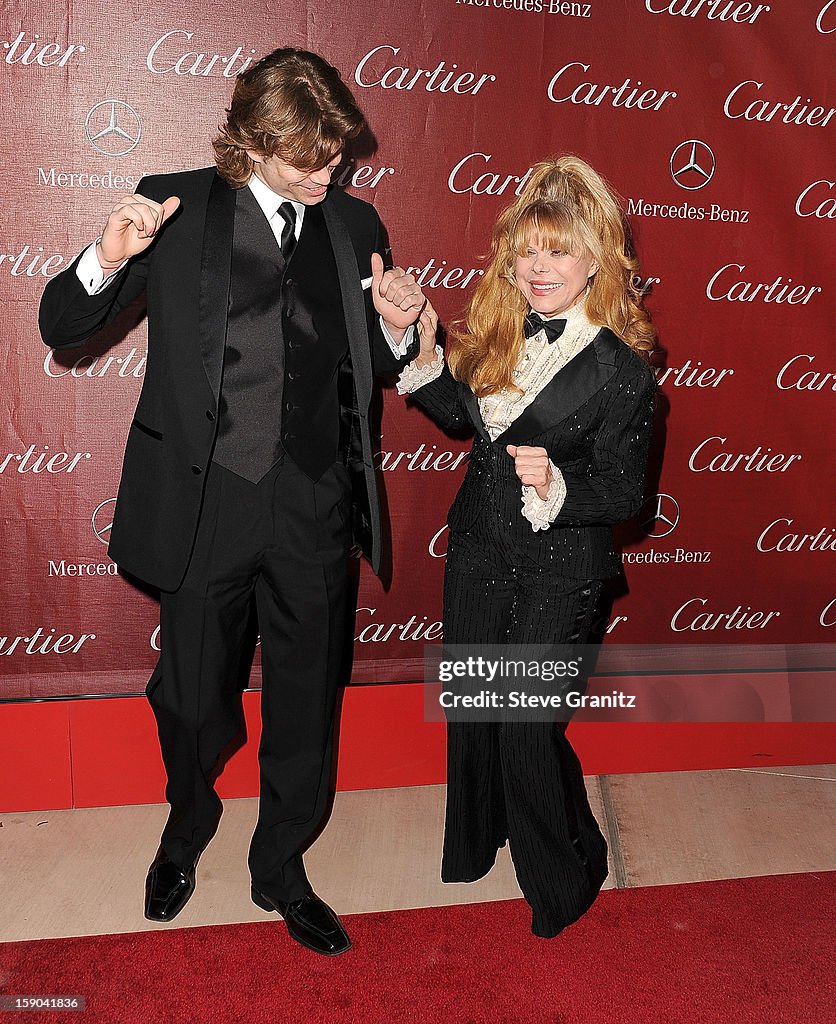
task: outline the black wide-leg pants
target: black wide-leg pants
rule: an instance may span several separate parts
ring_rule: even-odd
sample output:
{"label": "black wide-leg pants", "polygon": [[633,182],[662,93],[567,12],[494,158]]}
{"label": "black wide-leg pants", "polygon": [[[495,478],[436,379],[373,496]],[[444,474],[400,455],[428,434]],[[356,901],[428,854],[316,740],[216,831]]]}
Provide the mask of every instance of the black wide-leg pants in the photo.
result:
{"label": "black wide-leg pants", "polygon": [[[447,882],[468,882],[482,877],[493,866],[498,848],[507,840],[521,889],[533,912],[533,933],[550,938],[589,909],[607,875],[607,845],[589,806],[580,763],[565,734],[566,722],[448,723],[448,779],[442,879]],[[601,581],[569,579],[511,564],[503,555],[501,537],[476,534],[451,534],[446,565],[444,599],[444,640],[450,644],[540,644],[600,642],[606,611]]]}
{"label": "black wide-leg pants", "polygon": [[215,832],[222,808],[213,786],[213,773],[223,750],[241,732],[240,695],[242,674],[247,672],[252,651],[252,617],[255,612],[261,639],[262,672],[259,816],[250,847],[249,864],[253,882],[263,893],[288,902],[311,891],[301,857],[319,827],[328,803],[335,696],[346,647],[346,568],[350,487],[346,468],[335,464],[314,484],[287,456],[256,485],[213,463],[210,467],[194,550],[184,582],[176,592],[161,594],[161,656],[146,690],[156,718],[168,781],[166,795],[172,808],[160,842],[167,855],[182,867],[195,860]]}

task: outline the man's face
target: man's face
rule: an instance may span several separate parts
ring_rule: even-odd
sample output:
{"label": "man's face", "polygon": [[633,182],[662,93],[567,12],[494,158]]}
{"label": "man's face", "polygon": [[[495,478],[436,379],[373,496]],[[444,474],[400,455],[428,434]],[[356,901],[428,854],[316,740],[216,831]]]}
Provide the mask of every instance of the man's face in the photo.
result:
{"label": "man's face", "polygon": [[314,205],[321,202],[325,199],[332,175],[340,163],[342,154],[338,153],[323,167],[313,171],[305,171],[297,169],[276,156],[264,156],[249,150],[248,154],[254,162],[254,174],[273,191],[284,198],[296,201],[305,205]]}

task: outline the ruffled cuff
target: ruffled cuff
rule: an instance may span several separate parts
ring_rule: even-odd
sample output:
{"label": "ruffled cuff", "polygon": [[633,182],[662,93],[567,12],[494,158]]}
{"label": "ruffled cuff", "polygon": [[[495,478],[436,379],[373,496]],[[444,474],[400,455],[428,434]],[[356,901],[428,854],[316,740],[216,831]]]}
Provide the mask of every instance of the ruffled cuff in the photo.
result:
{"label": "ruffled cuff", "polygon": [[401,373],[396,384],[397,393],[402,395],[414,392],[424,385],[436,379],[440,376],[444,366],[443,352],[440,346],[435,345],[435,360],[431,363],[418,368],[415,361],[408,364]]}
{"label": "ruffled cuff", "polygon": [[550,527],[559,514],[566,497],[566,485],[561,472],[550,459],[550,465],[553,476],[546,499],[541,499],[533,486],[522,485],[522,514],[530,523],[534,532],[547,529]]}

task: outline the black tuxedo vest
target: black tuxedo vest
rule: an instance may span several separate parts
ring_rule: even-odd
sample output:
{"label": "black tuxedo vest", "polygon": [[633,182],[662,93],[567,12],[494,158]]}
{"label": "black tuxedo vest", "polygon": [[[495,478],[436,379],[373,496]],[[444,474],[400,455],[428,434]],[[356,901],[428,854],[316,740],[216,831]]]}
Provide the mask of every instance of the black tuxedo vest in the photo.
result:
{"label": "black tuxedo vest", "polygon": [[284,259],[268,222],[250,189],[246,187],[237,190],[234,224],[229,305],[219,410],[219,425],[213,460],[252,482],[259,481],[281,456],[281,413],[284,377],[284,343],[282,333],[281,281],[285,268]]}
{"label": "black tuxedo vest", "polygon": [[340,412],[337,371],[349,352],[336,264],[322,212],[316,205],[306,209],[298,242],[287,267],[269,223],[248,187],[236,193],[229,304],[220,405],[219,427],[213,460],[243,477],[257,483],[286,451],[308,476],[315,480],[340,457]]}

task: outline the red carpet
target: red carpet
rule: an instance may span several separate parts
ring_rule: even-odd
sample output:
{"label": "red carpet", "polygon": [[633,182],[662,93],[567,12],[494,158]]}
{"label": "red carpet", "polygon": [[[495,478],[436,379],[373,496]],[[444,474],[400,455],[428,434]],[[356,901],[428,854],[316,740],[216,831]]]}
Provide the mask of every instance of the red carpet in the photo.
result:
{"label": "red carpet", "polygon": [[526,905],[517,901],[348,917],[355,949],[334,960],[316,956],[290,942],[280,921],[0,945],[0,993],[87,996],[86,1012],[3,1014],[3,1021],[169,1024],[321,1024],[379,1024],[394,1022],[477,1024],[727,1024],[826,1024],[836,1021],[833,950],[836,872],[786,875],[605,892],[584,919],[551,941],[531,936]]}

